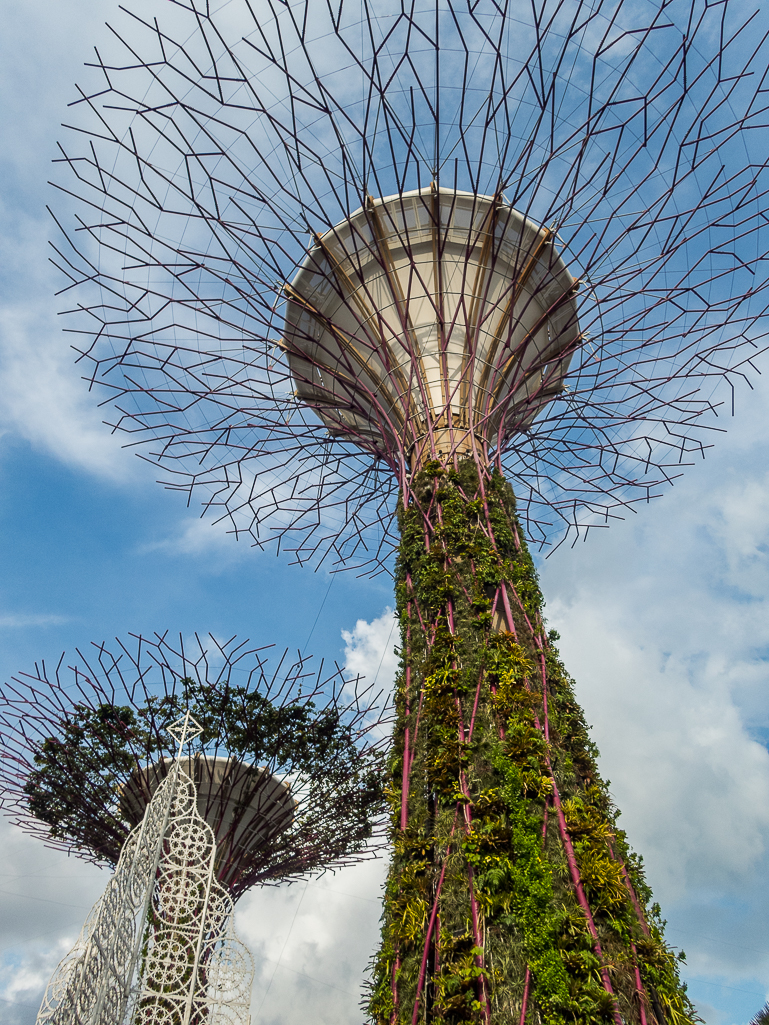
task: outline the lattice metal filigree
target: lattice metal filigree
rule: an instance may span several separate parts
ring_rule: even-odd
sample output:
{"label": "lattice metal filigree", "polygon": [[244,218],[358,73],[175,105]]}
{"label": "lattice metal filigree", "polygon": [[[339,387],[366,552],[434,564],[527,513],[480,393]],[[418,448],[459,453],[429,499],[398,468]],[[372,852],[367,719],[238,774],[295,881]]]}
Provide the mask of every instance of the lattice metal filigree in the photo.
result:
{"label": "lattice metal filigree", "polygon": [[37,1020],[38,1025],[181,1025],[204,1022],[208,1025],[250,1025],[249,1004],[254,967],[250,954],[233,932],[233,901],[214,876],[216,846],[213,831],[198,813],[196,787],[177,762],[174,771],[164,780],[147,807],[142,823],[129,835],[111,882],[89,916],[74,948],[60,964],[47,989]]}

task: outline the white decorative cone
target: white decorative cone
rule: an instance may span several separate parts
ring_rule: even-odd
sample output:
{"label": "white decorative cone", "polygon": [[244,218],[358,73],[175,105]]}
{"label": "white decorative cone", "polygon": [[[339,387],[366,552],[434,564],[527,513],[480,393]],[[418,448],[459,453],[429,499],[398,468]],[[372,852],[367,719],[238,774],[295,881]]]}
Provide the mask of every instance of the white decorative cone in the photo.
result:
{"label": "white decorative cone", "polygon": [[248,1025],[251,988],[254,970],[251,954],[233,933],[233,901],[214,876],[216,846],[213,832],[197,811],[197,789],[177,762],[146,808],[143,820],[128,837],[112,879],[89,916],[74,948],[58,967],[46,991],[36,1025],[242,1025]]}

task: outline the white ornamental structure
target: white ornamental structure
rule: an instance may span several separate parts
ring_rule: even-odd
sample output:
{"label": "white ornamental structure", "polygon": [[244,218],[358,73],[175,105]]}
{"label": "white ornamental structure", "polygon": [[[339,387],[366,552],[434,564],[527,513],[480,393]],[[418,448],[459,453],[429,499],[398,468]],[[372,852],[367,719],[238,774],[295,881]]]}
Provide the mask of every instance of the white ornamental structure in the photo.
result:
{"label": "white ornamental structure", "polygon": [[[263,849],[272,843],[292,824],[297,806],[288,783],[272,775],[267,767],[252,766],[235,757],[217,757],[199,752],[181,759],[181,771],[195,783],[198,813],[213,830],[216,842],[215,877],[237,899],[242,869],[243,851]],[[121,810],[129,822],[137,824],[141,821],[147,805],[164,779],[175,770],[176,760],[161,759],[135,771],[120,792]]]}
{"label": "white ornamental structure", "polygon": [[233,900],[215,878],[217,847],[213,830],[199,814],[197,786],[183,768],[181,755],[184,744],[202,731],[189,713],[168,729],[179,742],[178,757],[146,807],[141,823],[134,828],[125,844],[112,879],[88,917],[75,947],[58,967],[46,991],[36,1025],[219,1025],[248,1025],[254,967],[251,955],[233,931]]}

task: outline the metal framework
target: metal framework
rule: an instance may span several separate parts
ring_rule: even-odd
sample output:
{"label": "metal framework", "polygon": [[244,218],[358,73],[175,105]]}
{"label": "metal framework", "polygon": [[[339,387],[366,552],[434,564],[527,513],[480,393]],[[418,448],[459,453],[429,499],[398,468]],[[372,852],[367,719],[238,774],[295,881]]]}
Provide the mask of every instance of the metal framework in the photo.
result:
{"label": "metal framework", "polygon": [[506,435],[526,430],[561,391],[572,355],[582,342],[574,297],[579,287],[557,253],[552,232],[534,225],[498,197],[486,197],[433,186],[429,188],[373,201],[318,239],[285,292],[289,300],[283,344],[299,399],[317,411],[332,435],[354,440],[377,454],[395,451],[412,473],[428,459],[474,456],[487,465]]}
{"label": "metal framework", "polygon": [[215,832],[218,850],[215,874],[236,901],[252,885],[269,883],[351,863],[373,854],[382,828],[381,751],[384,717],[371,689],[345,679],[338,667],[328,676],[321,665],[314,673],[303,656],[292,663],[286,652],[269,672],[266,653],[234,638],[225,644],[197,638],[194,649],[157,634],[154,638],[133,637],[111,648],[98,644],[66,668],[64,654],[53,673],[43,663],[5,685],[0,699],[0,805],[21,828],[49,844],[99,864],[116,864],[131,832],[142,820],[145,808],[175,762],[175,747],[165,733],[166,723],[189,710],[205,728],[182,767],[196,783],[199,812]]}
{"label": "metal framework", "polygon": [[119,1025],[205,1022],[209,1025],[250,1025],[249,1009],[254,968],[252,957],[233,932],[233,900],[215,878],[216,845],[212,829],[198,814],[196,785],[181,768],[180,757],[185,743],[198,726],[188,714],[168,730],[178,739],[178,755],[169,774],[147,806],[141,823],[130,833],[106,890],[91,912],[74,948],[58,967],[47,988],[37,1020],[38,1025]]}
{"label": "metal framework", "polygon": [[[766,38],[759,18],[729,4],[536,1],[529,6],[487,0],[416,5],[391,1],[228,3],[181,0],[164,4],[155,20],[127,12],[109,56],[96,55],[97,78],[74,103],[56,177],[59,235],[53,259],[69,279],[71,335],[88,378],[115,412],[110,421],[163,468],[168,485],[193,494],[260,545],[274,541],[299,559],[381,567],[397,544],[393,516],[398,489],[408,481],[412,440],[394,428],[374,437],[358,424],[334,433],[293,394],[296,386],[280,344],[291,283],[311,247],[375,198],[436,187],[488,197],[495,211],[513,209],[553,242],[574,280],[580,336],[570,339],[568,374],[546,407],[548,381],[528,398],[532,417],[509,416],[504,395],[499,419],[478,408],[489,460],[513,482],[532,539],[541,544],[606,521],[663,490],[711,441],[724,400],[764,346],[766,148],[763,141]],[[520,341],[504,312],[516,298],[512,284],[459,313],[477,328],[500,321],[492,369],[499,374]],[[406,310],[397,304],[383,316],[405,353],[415,356],[420,342],[400,325]],[[364,360],[369,310],[349,307]],[[436,288],[434,304],[446,347],[453,326]],[[443,247],[448,226],[433,219],[434,246]],[[407,253],[412,240],[406,223],[393,229]],[[353,411],[365,421],[371,400],[358,395]],[[489,266],[507,258],[493,246],[483,258]],[[327,267],[331,290],[345,286]],[[468,250],[478,229],[466,226]]]}
{"label": "metal framework", "polygon": [[112,412],[112,423],[164,470],[165,479],[262,545],[274,541],[304,562],[386,569],[394,546],[402,654],[388,783],[393,849],[380,948],[373,962],[369,1013],[377,1025],[536,1025],[682,1025],[694,1016],[640,866],[619,829],[573,689],[544,625],[543,603],[522,527],[539,545],[581,533],[656,495],[708,446],[725,398],[767,345],[767,36],[761,16],[726,2],[436,0],[432,2],[309,0],[177,0],[152,21],[127,11],[111,55],[96,55],[97,83],[82,92],[61,148],[54,261],[68,277],[69,327],[86,377]]}

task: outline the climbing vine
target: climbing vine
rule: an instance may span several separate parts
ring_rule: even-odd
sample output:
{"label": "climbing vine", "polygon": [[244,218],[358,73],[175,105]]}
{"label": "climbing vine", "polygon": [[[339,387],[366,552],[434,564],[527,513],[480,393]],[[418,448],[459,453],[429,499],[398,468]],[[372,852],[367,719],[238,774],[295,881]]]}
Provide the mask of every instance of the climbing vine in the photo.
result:
{"label": "climbing vine", "polygon": [[381,947],[373,963],[369,1012],[376,1025],[429,1021],[445,1025],[516,1022],[676,1025],[693,1022],[695,1014],[678,975],[678,957],[665,945],[659,911],[644,880],[641,862],[630,851],[597,768],[596,751],[555,646],[557,633],[545,634],[542,601],[536,570],[523,538],[511,489],[498,473],[481,479],[471,460],[452,471],[435,462],[423,466],[399,512],[402,540],[395,578],[402,637],[402,656],[396,696],[397,720],[388,791],[392,820],[393,857],[385,894]]}

